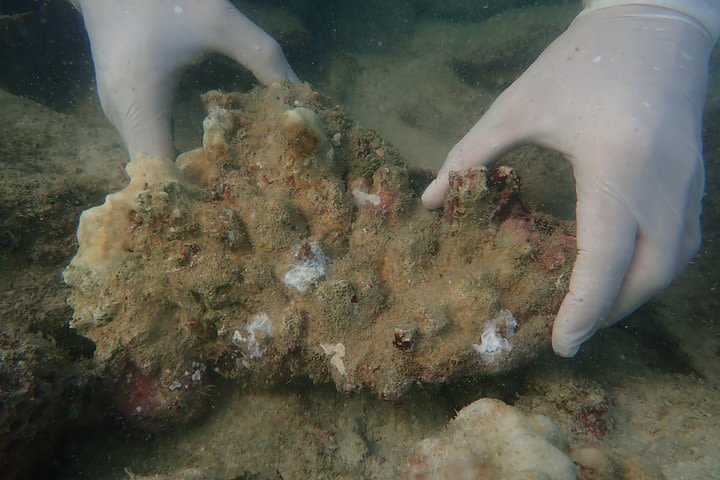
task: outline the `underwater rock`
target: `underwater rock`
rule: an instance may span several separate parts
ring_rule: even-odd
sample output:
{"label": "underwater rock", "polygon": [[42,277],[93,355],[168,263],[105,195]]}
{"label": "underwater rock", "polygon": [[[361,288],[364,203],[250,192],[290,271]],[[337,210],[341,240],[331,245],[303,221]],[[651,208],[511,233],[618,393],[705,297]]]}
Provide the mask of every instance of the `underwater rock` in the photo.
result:
{"label": "underwater rock", "polygon": [[[72,289],[73,327],[96,344],[95,362],[115,393],[117,408],[144,425],[156,425],[191,417],[206,404],[213,375],[234,379],[249,388],[260,388],[297,378],[334,383],[343,392],[370,389],[385,399],[399,399],[415,382],[442,383],[462,377],[506,372],[549,346],[552,319],[566,291],[575,252],[574,225],[532,211],[519,197],[519,175],[506,167],[455,172],[444,213],[425,210],[411,187],[411,175],[393,147],[371,130],[360,128],[337,107],[327,107],[319,94],[306,85],[275,84],[246,94],[210,92],[203,97],[208,114],[205,147],[179,156],[178,162],[138,155],[127,167],[131,183],[122,191],[108,196],[104,205],[83,213],[78,231],[79,251],[63,274]],[[495,321],[492,340],[504,347],[479,350],[490,321],[512,317],[514,323]]]}
{"label": "underwater rock", "polygon": [[658,468],[644,462],[639,458],[626,457],[599,447],[592,446],[570,449],[567,438],[554,422],[546,416],[526,413],[517,407],[511,406],[495,399],[482,398],[463,408],[437,436],[424,439],[415,444],[401,469],[400,478],[404,480],[418,479],[431,480],[457,479],[532,480],[603,480],[662,479],[666,478]]}
{"label": "underwater rock", "polygon": [[568,436],[571,442],[578,444],[599,441],[606,437],[613,427],[611,411],[612,407],[608,392],[598,383],[584,378],[565,373],[540,381],[531,378],[526,386],[526,392],[517,399],[515,405],[535,414],[545,415],[553,419]]}
{"label": "underwater rock", "polygon": [[90,376],[81,366],[76,364],[52,342],[39,335],[11,329],[7,323],[0,325],[0,473],[0,477],[7,480],[27,478],[38,468],[37,459],[52,455],[55,443],[63,435],[68,419],[83,410],[89,416],[81,393],[90,380]]}
{"label": "underwater rock", "polygon": [[25,270],[25,266],[18,265],[25,260],[36,262],[44,266],[51,264],[65,265],[74,252],[75,246],[74,235],[79,213],[97,202],[105,192],[120,187],[124,179],[121,166],[128,160],[115,133],[99,127],[92,127],[72,116],[58,113],[25,98],[19,97],[0,89],[3,120],[0,124],[0,268],[0,277],[4,271]]}
{"label": "underwater rock", "polygon": [[485,398],[476,401],[461,410],[440,435],[422,440],[414,446],[403,467],[400,478],[405,480],[416,479],[430,480],[491,478],[498,480],[532,479],[577,480],[576,468],[567,453],[567,442],[558,428],[546,417],[538,415],[528,415],[516,408],[494,399]]}

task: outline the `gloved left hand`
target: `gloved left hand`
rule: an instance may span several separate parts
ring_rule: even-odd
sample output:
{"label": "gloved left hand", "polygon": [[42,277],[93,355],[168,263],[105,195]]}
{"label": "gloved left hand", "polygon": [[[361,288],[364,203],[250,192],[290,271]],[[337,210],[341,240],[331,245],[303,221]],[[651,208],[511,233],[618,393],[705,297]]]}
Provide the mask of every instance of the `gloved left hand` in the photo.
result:
{"label": "gloved left hand", "polygon": [[78,4],[82,12],[91,43],[98,91],[102,107],[107,117],[118,130],[125,142],[131,158],[138,153],[154,154],[173,159],[175,154],[169,124],[171,104],[180,68],[208,52],[215,51],[223,54],[246,66],[263,84],[286,80],[295,82],[299,80],[289,65],[278,43],[225,0],[205,0],[201,2],[190,0],[154,1],[132,0],[78,0]]}

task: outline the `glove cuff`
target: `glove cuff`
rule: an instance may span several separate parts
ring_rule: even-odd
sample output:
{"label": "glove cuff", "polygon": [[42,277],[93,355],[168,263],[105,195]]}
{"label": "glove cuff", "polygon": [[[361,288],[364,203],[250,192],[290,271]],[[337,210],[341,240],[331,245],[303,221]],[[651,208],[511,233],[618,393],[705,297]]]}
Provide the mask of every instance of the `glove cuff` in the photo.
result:
{"label": "glove cuff", "polygon": [[675,12],[679,14],[677,18],[692,24],[706,33],[714,45],[720,34],[720,1],[716,0],[596,0],[591,0],[582,2],[587,5],[581,14],[588,13],[597,10],[618,6],[630,5],[641,6],[652,6],[664,8]]}

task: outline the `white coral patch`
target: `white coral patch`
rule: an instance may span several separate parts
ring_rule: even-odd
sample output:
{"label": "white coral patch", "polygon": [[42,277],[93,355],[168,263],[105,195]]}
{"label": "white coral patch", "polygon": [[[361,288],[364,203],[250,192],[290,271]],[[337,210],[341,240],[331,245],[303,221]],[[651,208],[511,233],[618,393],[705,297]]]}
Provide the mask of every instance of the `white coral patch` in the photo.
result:
{"label": "white coral patch", "polygon": [[345,376],[347,372],[344,363],[343,359],[345,358],[345,347],[343,343],[334,344],[322,344],[320,345],[325,355],[330,356],[330,364],[341,376]]}
{"label": "white coral patch", "polygon": [[266,313],[262,312],[251,317],[250,321],[246,327],[246,336],[242,335],[239,330],[235,330],[231,338],[236,345],[244,347],[246,352],[249,357],[255,359],[260,358],[265,351],[265,347],[261,343],[262,338],[272,337],[273,331],[272,322]]}
{"label": "white coral patch", "polygon": [[303,258],[299,259],[292,269],[287,272],[283,278],[283,282],[287,285],[296,289],[301,293],[305,293],[311,285],[324,276],[325,276],[328,270],[328,261],[318,242],[312,240],[309,244],[311,253]]}
{"label": "white coral patch", "polygon": [[[485,322],[480,344],[473,344],[474,351],[482,356],[483,360],[487,362],[493,361],[496,357],[504,352],[510,352],[513,347],[511,340],[515,332],[518,325],[516,320],[509,310],[503,309],[493,318]],[[502,327],[503,335],[498,327]]]}
{"label": "white coral patch", "polygon": [[370,204],[376,206],[380,206],[380,197],[376,194],[372,194],[364,192],[358,189],[352,189],[353,200],[353,204],[357,207],[361,207],[365,204]]}

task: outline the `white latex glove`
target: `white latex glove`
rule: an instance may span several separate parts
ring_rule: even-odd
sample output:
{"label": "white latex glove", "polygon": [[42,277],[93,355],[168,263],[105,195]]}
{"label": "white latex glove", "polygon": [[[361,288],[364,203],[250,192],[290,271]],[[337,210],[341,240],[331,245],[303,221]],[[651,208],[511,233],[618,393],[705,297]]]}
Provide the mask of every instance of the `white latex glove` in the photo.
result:
{"label": "white latex glove", "polygon": [[563,356],[575,356],[581,344],[591,337],[597,329],[618,322],[667,285],[697,252],[701,238],[700,214],[704,185],[704,168],[701,150],[701,123],[708,76],[708,62],[715,34],[690,17],[675,11],[659,7],[634,5],[605,8],[581,13],[565,33],[552,43],[529,69],[499,97],[483,117],[450,152],[435,181],[424,191],[423,202],[430,208],[440,207],[448,189],[447,173],[490,164],[507,151],[521,144],[538,144],[565,153],[572,164],[576,183],[577,257],[566,296],[557,315],[552,338],[554,351]]}
{"label": "white latex glove", "polygon": [[277,42],[238,11],[229,2],[221,0],[79,0],[74,3],[80,7],[91,42],[98,92],[103,110],[124,139],[131,158],[141,152],[171,158],[175,156],[169,124],[171,104],[180,68],[211,51],[219,52],[244,65],[264,84],[285,80],[298,81]]}

